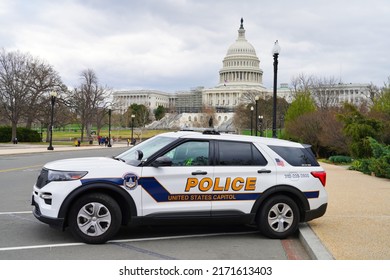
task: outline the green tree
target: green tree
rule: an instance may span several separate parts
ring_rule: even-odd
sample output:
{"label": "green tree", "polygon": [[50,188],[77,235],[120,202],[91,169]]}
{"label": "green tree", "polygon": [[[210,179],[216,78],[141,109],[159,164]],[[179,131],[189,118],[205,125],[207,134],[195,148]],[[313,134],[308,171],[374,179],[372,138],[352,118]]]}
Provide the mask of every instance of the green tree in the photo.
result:
{"label": "green tree", "polygon": [[285,138],[291,138],[298,141],[302,138],[298,134],[298,130],[300,130],[299,126],[300,125],[296,123],[300,117],[306,114],[311,113],[316,111],[316,107],[314,102],[309,92],[300,92],[296,94],[295,99],[290,105],[287,110],[285,116],[285,135],[282,136]]}
{"label": "green tree", "polygon": [[[150,122],[149,113],[149,109],[145,106],[146,105],[133,103],[128,109],[127,112],[128,118],[131,122],[131,115],[135,114],[134,122],[134,126],[137,127],[143,127]],[[131,123],[129,123],[129,126],[131,126]]]}
{"label": "green tree", "polygon": [[344,113],[338,115],[339,120],[341,120],[344,124],[343,130],[345,134],[349,139],[350,143],[349,144],[350,151],[352,156],[356,158],[367,158],[372,155],[372,151],[370,146],[369,137],[376,139],[378,139],[382,132],[383,126],[380,121],[365,116],[353,105],[345,102],[344,107]]}
{"label": "green tree", "polygon": [[155,119],[158,120],[162,119],[165,115],[166,111],[164,107],[160,105],[156,108],[158,109],[155,109],[154,116],[155,114]]}
{"label": "green tree", "polygon": [[383,126],[383,134],[381,135],[381,139],[384,143],[389,144],[390,144],[390,87],[386,86],[385,86],[378,97],[374,99],[370,114],[372,117],[382,122]]}
{"label": "green tree", "polygon": [[316,111],[316,107],[314,102],[309,92],[301,92],[296,94],[296,96],[294,101],[292,102],[287,111],[285,117],[286,126],[287,126],[289,122],[296,120],[299,116],[303,115],[306,113],[308,113]]}

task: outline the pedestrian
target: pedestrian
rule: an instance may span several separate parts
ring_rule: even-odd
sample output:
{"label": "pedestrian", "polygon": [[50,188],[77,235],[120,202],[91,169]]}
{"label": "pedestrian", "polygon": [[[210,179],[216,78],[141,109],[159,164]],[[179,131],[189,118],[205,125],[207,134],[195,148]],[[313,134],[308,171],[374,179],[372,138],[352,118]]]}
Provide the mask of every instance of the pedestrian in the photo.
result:
{"label": "pedestrian", "polygon": [[13,144],[18,144],[18,140],[16,136],[13,140]]}
{"label": "pedestrian", "polygon": [[104,137],[104,142],[106,147],[108,144],[108,137]]}

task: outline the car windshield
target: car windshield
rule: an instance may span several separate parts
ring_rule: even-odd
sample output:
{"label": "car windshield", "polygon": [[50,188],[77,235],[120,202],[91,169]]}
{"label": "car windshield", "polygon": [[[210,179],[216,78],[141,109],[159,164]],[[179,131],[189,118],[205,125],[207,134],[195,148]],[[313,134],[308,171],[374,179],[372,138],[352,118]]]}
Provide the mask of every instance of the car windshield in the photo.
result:
{"label": "car windshield", "polygon": [[143,155],[142,160],[146,159],[159,150],[176,140],[176,138],[171,137],[159,136],[155,136],[137,145],[122,153],[114,158],[119,159],[131,165],[138,165],[140,162],[137,155],[137,151],[141,151]]}

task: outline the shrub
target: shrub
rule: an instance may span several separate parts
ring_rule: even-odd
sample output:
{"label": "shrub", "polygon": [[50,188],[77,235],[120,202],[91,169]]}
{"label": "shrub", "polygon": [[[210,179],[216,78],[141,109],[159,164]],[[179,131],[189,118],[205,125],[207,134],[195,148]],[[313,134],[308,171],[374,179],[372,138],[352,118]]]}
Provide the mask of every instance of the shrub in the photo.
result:
{"label": "shrub", "polygon": [[350,170],[354,170],[359,171],[365,174],[371,174],[371,172],[369,168],[369,162],[371,162],[367,159],[363,159],[361,160],[354,160],[349,168]]}
{"label": "shrub", "polygon": [[11,141],[12,131],[11,127],[0,127],[0,142],[9,142]]}
{"label": "shrub", "polygon": [[348,163],[346,164],[352,163],[352,158],[348,156],[338,155],[337,156],[333,156],[329,157],[329,161],[336,164],[344,164]]}
{"label": "shrub", "polygon": [[378,143],[375,139],[371,138],[367,138],[367,140],[370,144],[371,150],[373,156],[371,158],[358,160],[354,161],[349,169],[356,170],[362,172],[366,174],[370,174],[374,173],[378,177],[390,178],[390,146]]}
{"label": "shrub", "polygon": [[[19,142],[40,142],[41,140],[39,133],[37,131],[25,128],[20,127],[18,128],[17,129],[17,137]],[[10,127],[0,127],[0,142],[10,142],[12,137],[12,128]]]}

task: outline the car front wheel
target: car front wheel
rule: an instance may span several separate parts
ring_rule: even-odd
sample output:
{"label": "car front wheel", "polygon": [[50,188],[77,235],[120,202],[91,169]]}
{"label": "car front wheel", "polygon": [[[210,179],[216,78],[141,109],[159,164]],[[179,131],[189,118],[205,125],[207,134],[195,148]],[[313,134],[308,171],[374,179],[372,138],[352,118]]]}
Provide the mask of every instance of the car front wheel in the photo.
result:
{"label": "car front wheel", "polygon": [[89,194],[82,197],[75,202],[72,207],[69,216],[69,224],[72,234],[86,243],[95,244],[104,243],[113,237],[119,230],[121,223],[122,216],[120,208],[115,200],[109,196],[96,193],[98,194]]}
{"label": "car front wheel", "polygon": [[296,232],[300,219],[300,215],[298,207],[294,200],[287,196],[282,195],[278,195],[270,198],[265,202],[260,211],[258,218],[258,224],[260,232],[264,235],[271,238],[284,239]]}

